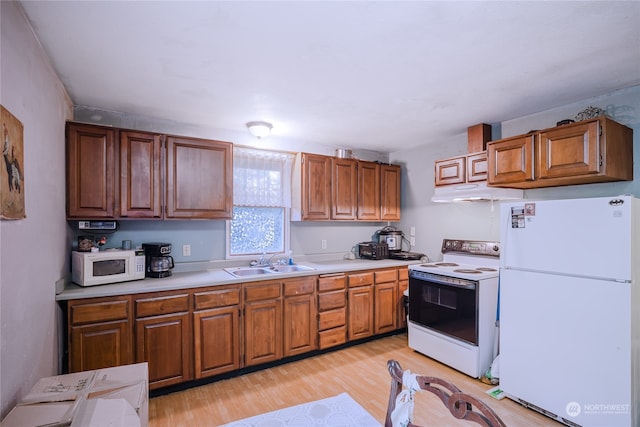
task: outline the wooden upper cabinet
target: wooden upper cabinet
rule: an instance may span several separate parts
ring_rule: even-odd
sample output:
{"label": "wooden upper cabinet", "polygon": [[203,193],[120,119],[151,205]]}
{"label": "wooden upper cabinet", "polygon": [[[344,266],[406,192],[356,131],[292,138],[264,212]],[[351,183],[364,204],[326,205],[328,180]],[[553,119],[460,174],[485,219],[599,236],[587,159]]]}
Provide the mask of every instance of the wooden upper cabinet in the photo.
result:
{"label": "wooden upper cabinet", "polygon": [[572,176],[576,175],[598,173],[601,166],[599,139],[600,129],[598,120],[578,126],[561,127],[541,132],[539,136],[540,159],[539,178],[548,178]]}
{"label": "wooden upper cabinet", "polygon": [[488,181],[488,185],[501,185],[527,182],[531,181],[535,178],[534,169],[534,161],[536,134],[528,134],[492,142],[487,145]]}
{"label": "wooden upper cabinet", "polygon": [[302,192],[301,196],[302,202],[302,220],[327,220],[331,218],[331,158],[326,156],[306,153],[302,153]]}
{"label": "wooden upper cabinet", "polygon": [[472,154],[466,156],[466,178],[467,182],[483,181],[487,180],[487,155],[486,151]]}
{"label": "wooden upper cabinet", "polygon": [[534,133],[492,142],[488,145],[488,181],[490,185],[520,188],[534,188],[625,180],[633,180],[633,130],[605,116],[601,116],[596,118],[566,125],[559,126]]}
{"label": "wooden upper cabinet", "polygon": [[166,173],[166,218],[228,219],[232,217],[232,182],[233,178],[232,161],[232,144],[227,142],[172,136],[167,136]]}
{"label": "wooden upper cabinet", "polygon": [[159,134],[69,122],[66,129],[67,143],[67,218],[72,219],[97,218],[136,218],[159,219],[167,218],[230,219],[232,214],[233,163],[232,158],[232,143],[174,136],[165,137]]}
{"label": "wooden upper cabinet", "polygon": [[541,185],[547,182],[556,185],[578,183],[603,182],[625,180],[633,180],[633,130],[605,116],[601,116],[594,119],[549,129],[541,132],[539,138],[540,153],[539,160],[539,176]]}
{"label": "wooden upper cabinet", "polygon": [[114,129],[107,127],[72,123],[68,123],[66,128],[67,146],[67,218],[113,218],[115,214],[114,207],[115,185],[115,178],[118,174],[116,159],[117,142]]}
{"label": "wooden upper cabinet", "polygon": [[332,178],[331,182],[332,196],[332,200],[331,219],[341,219],[354,220],[357,216],[357,161],[353,159],[332,158]]}
{"label": "wooden upper cabinet", "polygon": [[438,186],[464,183],[466,176],[466,163],[465,156],[460,156],[454,158],[439,160],[435,162],[435,185]]}
{"label": "wooden upper cabinet", "polygon": [[348,220],[371,221],[400,221],[400,165],[382,165],[376,162],[364,161],[304,153],[299,153],[294,168],[294,177],[292,187],[292,220]]}
{"label": "wooden upper cabinet", "polygon": [[401,191],[401,168],[397,165],[380,165],[380,190],[381,206],[380,219],[383,221],[399,221],[401,218],[400,197]]}
{"label": "wooden upper cabinet", "polygon": [[161,179],[162,166],[161,161],[162,139],[161,135],[149,133],[130,131],[120,131],[120,138],[120,216],[132,218],[162,218],[162,184]]}
{"label": "wooden upper cabinet", "polygon": [[357,217],[360,220],[367,220],[376,221],[380,220],[380,166],[378,163],[362,161],[357,161],[358,173],[358,194],[357,198],[358,202]]}

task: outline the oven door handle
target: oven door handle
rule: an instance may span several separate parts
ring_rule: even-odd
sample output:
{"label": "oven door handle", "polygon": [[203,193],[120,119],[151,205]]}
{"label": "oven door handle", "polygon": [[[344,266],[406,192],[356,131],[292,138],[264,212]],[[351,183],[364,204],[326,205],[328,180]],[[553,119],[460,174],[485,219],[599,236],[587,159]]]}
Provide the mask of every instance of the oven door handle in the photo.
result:
{"label": "oven door handle", "polygon": [[476,288],[476,284],[474,283],[466,284],[459,283],[439,282],[439,284],[446,286],[454,287],[456,288],[470,290],[475,290]]}

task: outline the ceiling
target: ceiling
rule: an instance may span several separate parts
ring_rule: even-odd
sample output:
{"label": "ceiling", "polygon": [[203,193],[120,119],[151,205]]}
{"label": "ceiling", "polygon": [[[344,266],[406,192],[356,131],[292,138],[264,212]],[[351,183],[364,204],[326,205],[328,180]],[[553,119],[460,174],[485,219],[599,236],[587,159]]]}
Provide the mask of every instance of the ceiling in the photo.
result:
{"label": "ceiling", "polygon": [[263,119],[274,124],[272,137],[327,145],[390,152],[438,142],[466,132],[467,127],[479,123],[497,123],[640,84],[640,1],[495,1],[193,1],[48,1],[21,1],[32,26],[75,105],[126,113],[233,131],[246,131],[245,122]]}

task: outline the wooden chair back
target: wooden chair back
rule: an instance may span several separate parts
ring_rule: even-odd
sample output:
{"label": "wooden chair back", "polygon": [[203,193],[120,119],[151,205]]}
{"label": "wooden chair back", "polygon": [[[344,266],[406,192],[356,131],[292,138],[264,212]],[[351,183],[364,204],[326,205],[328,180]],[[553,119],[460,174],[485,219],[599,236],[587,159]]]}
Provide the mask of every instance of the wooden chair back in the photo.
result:
{"label": "wooden chair back", "polygon": [[[506,425],[491,408],[481,401],[474,397],[463,392],[450,382],[439,378],[426,376],[417,375],[416,380],[421,390],[432,392],[438,397],[455,418],[472,421],[486,427],[506,427]],[[403,386],[403,370],[400,365],[396,360],[389,360],[387,364],[388,369],[391,376],[391,387],[389,400],[385,423],[385,427],[400,427],[392,425],[391,415],[396,405],[396,398],[401,393]],[[421,427],[409,422],[408,427]]]}

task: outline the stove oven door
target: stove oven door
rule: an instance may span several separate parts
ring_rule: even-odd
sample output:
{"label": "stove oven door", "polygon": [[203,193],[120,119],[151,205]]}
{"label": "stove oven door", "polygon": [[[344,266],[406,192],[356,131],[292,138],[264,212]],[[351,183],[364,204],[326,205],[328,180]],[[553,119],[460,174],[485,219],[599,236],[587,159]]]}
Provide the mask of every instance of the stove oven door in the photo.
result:
{"label": "stove oven door", "polygon": [[432,274],[421,274],[421,272],[412,271],[409,280],[409,321],[415,323],[432,330],[469,343],[478,346],[478,297],[476,281],[454,278]]}

